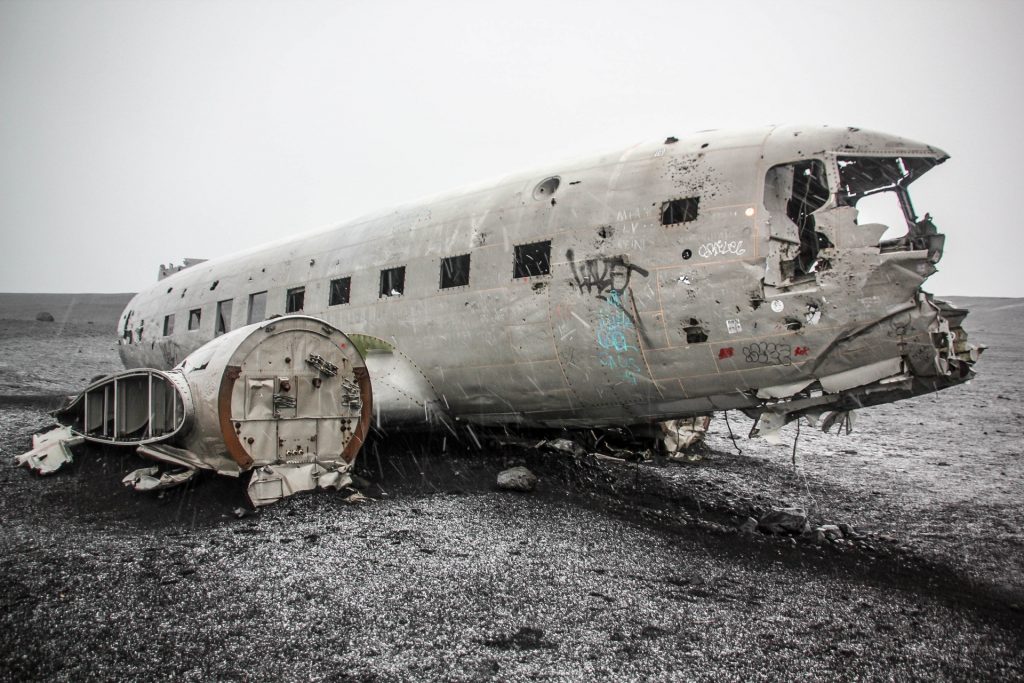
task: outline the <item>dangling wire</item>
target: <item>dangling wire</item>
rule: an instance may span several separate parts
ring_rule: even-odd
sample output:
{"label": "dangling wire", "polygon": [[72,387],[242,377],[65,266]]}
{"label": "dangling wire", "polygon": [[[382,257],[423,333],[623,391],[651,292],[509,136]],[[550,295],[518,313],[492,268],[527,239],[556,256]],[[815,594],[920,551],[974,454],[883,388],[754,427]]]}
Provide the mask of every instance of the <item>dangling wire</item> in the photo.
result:
{"label": "dangling wire", "polygon": [[798,472],[796,468],[796,456],[797,444],[800,433],[800,418],[798,418],[796,434],[794,439],[792,455],[792,461],[795,474],[799,474],[808,500],[810,500],[809,509],[813,511],[817,510],[817,502],[815,497],[811,491],[808,484],[805,472]]}
{"label": "dangling wire", "polygon": [[794,438],[792,453],[792,464],[795,471],[796,468],[796,461],[797,443],[799,438],[800,432],[800,423],[801,419],[798,417],[796,421],[797,422],[796,429],[796,434]]}
{"label": "dangling wire", "polygon": [[738,446],[736,437],[734,436],[729,419],[728,412],[730,411],[725,411],[725,419],[729,433],[730,438],[739,455],[742,455],[743,453],[742,449]]}

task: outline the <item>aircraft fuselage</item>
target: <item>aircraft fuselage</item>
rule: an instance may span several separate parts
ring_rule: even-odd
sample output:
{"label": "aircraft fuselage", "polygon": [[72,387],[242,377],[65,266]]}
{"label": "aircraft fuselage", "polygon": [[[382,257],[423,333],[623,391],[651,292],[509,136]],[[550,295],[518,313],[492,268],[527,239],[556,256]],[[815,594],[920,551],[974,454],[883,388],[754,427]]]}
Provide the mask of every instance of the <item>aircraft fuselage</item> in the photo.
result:
{"label": "aircraft fuselage", "polygon": [[[401,368],[383,399],[409,403],[435,406],[453,418],[475,423],[578,426],[639,424],[732,408],[785,411],[847,408],[942,388],[969,376],[970,350],[959,324],[964,314],[924,295],[919,286],[934,271],[943,243],[929,220],[914,216],[905,185],[947,157],[944,151],[905,139],[850,128],[802,127],[699,133],[522,175],[364,218],[321,232],[193,265],[161,280],[132,299],[119,322],[120,352],[126,367],[170,368],[223,331],[294,311],[322,319],[368,346],[363,352],[386,351]],[[887,185],[907,207],[907,236],[882,242],[883,225],[857,225],[855,202]]]}

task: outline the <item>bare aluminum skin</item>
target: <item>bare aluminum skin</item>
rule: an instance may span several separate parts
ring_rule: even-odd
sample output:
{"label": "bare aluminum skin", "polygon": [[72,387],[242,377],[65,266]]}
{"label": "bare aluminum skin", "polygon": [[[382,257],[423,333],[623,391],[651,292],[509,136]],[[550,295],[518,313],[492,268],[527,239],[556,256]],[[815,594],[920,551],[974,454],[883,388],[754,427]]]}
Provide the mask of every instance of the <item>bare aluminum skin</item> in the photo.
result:
{"label": "bare aluminum skin", "polygon": [[[843,418],[851,409],[942,389],[969,380],[977,353],[960,324],[965,314],[921,290],[942,254],[944,239],[929,218],[915,215],[906,186],[949,156],[938,148],[899,137],[847,127],[774,126],[749,131],[707,131],[510,177],[230,256],[201,262],[171,273],[130,301],[119,322],[120,354],[126,367],[171,368],[216,336],[217,302],[232,301],[228,330],[250,323],[250,302],[266,301],[258,319],[286,313],[286,302],[302,287],[302,314],[327,321],[357,342],[365,358],[374,394],[374,418],[379,425],[416,427],[458,422],[534,426],[635,426],[738,408],[760,417],[767,432],[800,415]],[[898,193],[906,215],[906,236],[882,242],[885,226],[857,224],[856,200],[881,189]],[[546,271],[516,278],[516,246],[550,243]],[[468,284],[442,289],[444,258],[470,256]],[[349,301],[330,306],[331,281],[350,277]],[[403,268],[401,288],[382,292],[382,272]],[[178,321],[170,334],[162,334],[166,315]]]}

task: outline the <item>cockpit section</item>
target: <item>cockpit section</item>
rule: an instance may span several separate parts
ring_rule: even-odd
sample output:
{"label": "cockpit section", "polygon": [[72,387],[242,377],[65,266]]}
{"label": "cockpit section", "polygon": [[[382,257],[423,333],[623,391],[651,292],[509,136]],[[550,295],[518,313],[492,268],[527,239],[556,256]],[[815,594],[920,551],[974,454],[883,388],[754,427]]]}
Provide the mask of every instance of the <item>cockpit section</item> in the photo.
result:
{"label": "cockpit section", "polygon": [[[945,237],[940,235],[927,212],[923,218],[918,218],[912,203],[908,188],[909,184],[945,159],[934,157],[901,157],[838,156],[836,160],[839,177],[839,186],[836,195],[837,205],[853,207],[859,209],[868,202],[878,203],[878,199],[896,203],[905,222],[906,233],[895,238],[883,239],[879,244],[882,252],[905,251],[927,251],[929,260],[935,264],[941,257]],[[863,224],[859,210],[857,224]],[[898,226],[887,226],[892,230]]]}
{"label": "cockpit section", "polygon": [[929,214],[918,217],[911,199],[908,186],[926,172],[946,159],[946,155],[936,150],[934,154],[908,153],[887,155],[874,150],[869,153],[830,151],[770,166],[765,174],[763,202],[767,217],[766,230],[768,244],[765,285],[787,287],[814,283],[819,274],[832,268],[833,260],[849,249],[877,248],[879,253],[926,251],[926,260],[935,265],[941,258],[945,239],[938,231]]}

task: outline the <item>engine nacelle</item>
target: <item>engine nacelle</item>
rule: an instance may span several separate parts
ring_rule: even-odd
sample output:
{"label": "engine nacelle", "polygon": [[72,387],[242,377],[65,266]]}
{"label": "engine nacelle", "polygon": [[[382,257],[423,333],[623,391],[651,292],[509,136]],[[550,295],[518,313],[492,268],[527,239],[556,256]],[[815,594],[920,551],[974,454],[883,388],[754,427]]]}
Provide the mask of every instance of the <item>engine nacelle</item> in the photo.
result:
{"label": "engine nacelle", "polygon": [[250,497],[257,506],[303,489],[348,484],[347,473],[366,437],[372,413],[371,386],[364,359],[352,341],[342,332],[319,319],[303,316],[287,316],[240,328],[216,338],[194,352],[172,370],[134,369],[96,380],[54,416],[74,434],[92,442],[123,446],[132,444],[146,457],[194,469],[209,469],[232,476],[256,468],[249,489]]}

